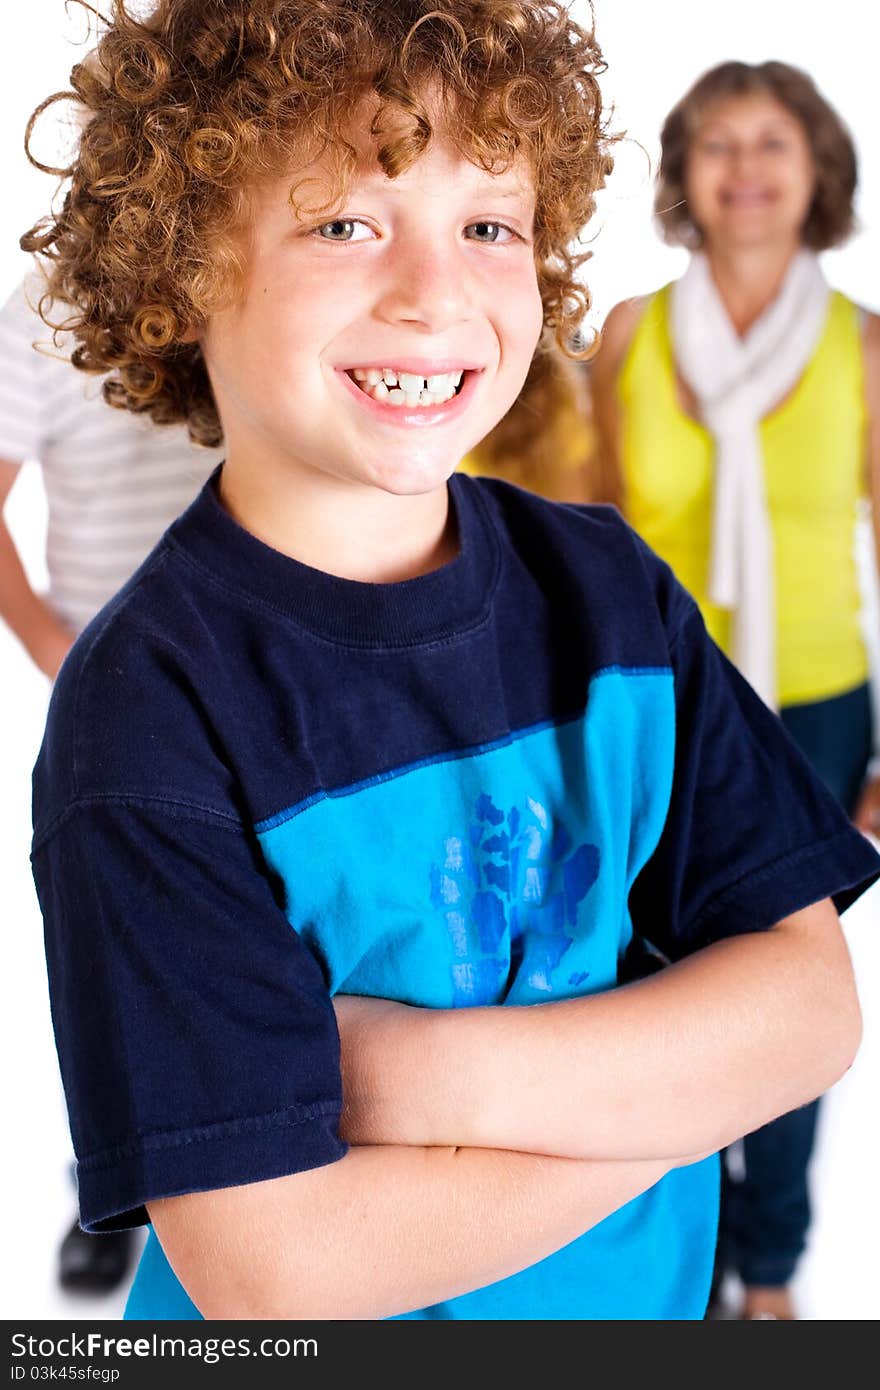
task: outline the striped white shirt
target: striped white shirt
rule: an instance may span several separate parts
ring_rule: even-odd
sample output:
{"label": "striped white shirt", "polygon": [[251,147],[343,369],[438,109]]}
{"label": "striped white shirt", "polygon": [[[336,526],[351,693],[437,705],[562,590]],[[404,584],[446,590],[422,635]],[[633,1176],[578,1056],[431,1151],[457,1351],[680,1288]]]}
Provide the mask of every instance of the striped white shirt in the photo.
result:
{"label": "striped white shirt", "polygon": [[109,407],[101,397],[102,378],[76,370],[66,359],[73,345],[53,346],[51,332],[31,307],[39,298],[41,282],[29,278],[16,290],[0,312],[0,458],[17,464],[34,458],[40,465],[48,503],[47,566],[49,577],[48,603],[69,628],[78,633],[130,576],[175,517],[185,509],[223,454],[192,445],[183,426],[155,426],[149,418]]}

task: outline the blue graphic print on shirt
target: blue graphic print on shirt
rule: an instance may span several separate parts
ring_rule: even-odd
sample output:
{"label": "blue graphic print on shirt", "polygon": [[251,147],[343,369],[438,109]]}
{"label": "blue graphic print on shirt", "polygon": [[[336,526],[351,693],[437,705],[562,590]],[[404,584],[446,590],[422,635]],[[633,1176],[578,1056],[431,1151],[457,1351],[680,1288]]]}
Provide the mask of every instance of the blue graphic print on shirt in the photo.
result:
{"label": "blue graphic print on shirt", "polygon": [[[599,847],[585,843],[572,850],[572,838],[562,824],[553,825],[547,809],[535,798],[528,795],[524,811],[513,805],[505,814],[485,791],[480,793],[466,837],[452,835],[445,840],[443,863],[431,866],[431,902],[443,916],[453,949],[453,1002],[457,1006],[492,1002],[515,974],[523,972],[526,983],[538,993],[552,994],[553,974],[574,940],[578,906],[599,875]],[[567,982],[576,988],[588,978],[588,971],[576,971]]]}

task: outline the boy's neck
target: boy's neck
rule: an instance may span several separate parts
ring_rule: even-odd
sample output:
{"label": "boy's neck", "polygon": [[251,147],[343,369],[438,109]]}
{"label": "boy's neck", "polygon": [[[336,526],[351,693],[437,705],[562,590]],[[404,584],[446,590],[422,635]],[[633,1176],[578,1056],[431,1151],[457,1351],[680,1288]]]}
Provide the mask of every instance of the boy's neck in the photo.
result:
{"label": "boy's neck", "polygon": [[219,485],[220,502],[235,521],[262,542],[307,566],[338,577],[368,583],[392,583],[414,578],[437,569],[457,556],[459,545],[446,485],[422,495],[402,496],[323,475],[289,474],[282,481],[270,468],[238,467],[232,457],[223,464]]}

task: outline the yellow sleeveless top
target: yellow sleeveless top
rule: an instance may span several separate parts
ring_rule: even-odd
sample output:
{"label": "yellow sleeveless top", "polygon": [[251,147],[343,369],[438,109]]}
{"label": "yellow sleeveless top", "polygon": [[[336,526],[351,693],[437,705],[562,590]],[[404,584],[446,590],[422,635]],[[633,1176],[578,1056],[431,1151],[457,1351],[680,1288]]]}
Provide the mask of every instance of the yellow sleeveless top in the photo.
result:
{"label": "yellow sleeveless top", "polygon": [[[865,493],[866,414],[859,309],[840,292],[832,292],[824,330],[815,353],[794,391],[761,422],[760,431],[774,553],[778,698],[781,705],[817,701],[843,693],[868,679],[868,661],[859,621],[861,603],[854,547],[854,532],[859,500]],[[621,456],[626,515],[631,524],[668,564],[699,605],[710,633],[723,650],[730,650],[730,614],[709,602],[708,593],[714,447],[709,432],[685,413],[678,402],[669,317],[669,285],[648,301],[616,383],[621,411]]]}

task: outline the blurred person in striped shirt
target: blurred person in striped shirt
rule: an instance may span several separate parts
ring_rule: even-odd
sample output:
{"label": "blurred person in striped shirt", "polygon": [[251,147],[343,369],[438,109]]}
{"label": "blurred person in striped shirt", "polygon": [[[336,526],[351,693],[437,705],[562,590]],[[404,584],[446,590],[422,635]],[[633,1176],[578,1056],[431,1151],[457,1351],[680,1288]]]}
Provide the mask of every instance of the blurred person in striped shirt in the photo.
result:
{"label": "blurred person in striped shirt", "polygon": [[38,462],[49,508],[46,556],[49,586],[45,596],[33,592],[7,526],[0,513],[0,614],[41,670],[52,680],[74,638],[138,567],[172,520],[187,506],[221,457],[220,451],[191,445],[183,426],[157,430],[148,418],[108,407],[103,400],[103,381],[71,369],[63,334],[57,345],[34,311],[40,292],[40,279],[31,278],[19,285],[0,312],[0,507],[4,507],[24,461]]}

